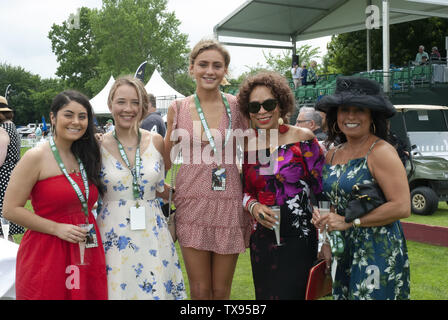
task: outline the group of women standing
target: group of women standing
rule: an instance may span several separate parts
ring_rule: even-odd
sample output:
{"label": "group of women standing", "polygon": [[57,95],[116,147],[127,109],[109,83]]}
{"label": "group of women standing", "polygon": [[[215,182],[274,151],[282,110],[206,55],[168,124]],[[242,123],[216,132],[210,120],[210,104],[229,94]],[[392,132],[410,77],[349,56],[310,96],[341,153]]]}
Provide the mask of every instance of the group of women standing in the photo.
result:
{"label": "group of women standing", "polygon": [[[322,104],[322,111],[327,112],[327,123],[334,124],[335,132],[331,137],[339,135],[343,144],[325,156],[312,132],[289,125],[287,119],[295,105],[292,93],[285,79],[276,73],[266,72],[248,78],[241,86],[238,98],[220,91],[221,82],[228,71],[230,56],[225,48],[216,40],[202,40],[191,50],[189,71],[197,85],[195,94],[173,104],[168,110],[166,138],[139,128],[139,124],[146,112],[148,98],[141,81],[128,77],[118,79],[109,93],[108,105],[115,122],[115,131],[105,134],[99,144],[94,138],[92,109],[86,97],[74,91],[64,91],[54,99],[51,109],[53,137],[50,142],[27,152],[14,171],[5,197],[4,216],[28,229],[21,243],[17,259],[17,299],[185,299],[186,293],[178,256],[157,198],[169,199],[169,187],[165,183],[165,171],[170,168],[180,146],[184,161],[175,179],[176,233],[185,263],[192,299],[229,299],[238,255],[250,247],[256,299],[303,299],[309,270],[317,257],[317,227],[341,232],[346,244],[343,257],[333,258],[326,245],[320,253],[328,260],[338,261],[334,290],[334,298],[362,299],[358,286],[364,285],[365,267],[374,265],[381,276],[386,272],[395,276],[368,285],[368,298],[409,298],[409,268],[404,237],[398,220],[409,214],[409,192],[404,171],[394,150],[370,127],[372,122],[381,127],[370,105],[350,104],[343,102]],[[343,222],[344,198],[353,179],[377,180],[388,201],[364,217],[356,227]],[[323,190],[338,210],[321,218],[310,199]],[[234,132],[239,129],[246,132],[241,178]],[[85,265],[81,265],[78,243],[93,236],[98,241],[85,249]],[[67,266],[77,266],[77,283],[67,283]],[[99,194],[101,199],[96,221],[91,212]],[[24,207],[29,196],[33,202],[34,214]],[[275,228],[280,228],[280,245],[276,245]],[[77,225],[85,223],[91,226],[89,233]],[[384,99],[378,109],[388,106]],[[233,154],[232,162],[225,156]]]}

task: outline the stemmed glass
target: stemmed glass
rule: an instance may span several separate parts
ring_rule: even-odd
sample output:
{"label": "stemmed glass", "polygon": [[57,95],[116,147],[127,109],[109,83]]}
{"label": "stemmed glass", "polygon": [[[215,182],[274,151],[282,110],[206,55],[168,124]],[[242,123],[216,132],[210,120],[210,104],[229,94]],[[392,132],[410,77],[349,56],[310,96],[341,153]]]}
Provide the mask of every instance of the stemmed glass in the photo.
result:
{"label": "stemmed glass", "polygon": [[9,226],[10,228],[9,222],[8,220],[2,217],[0,218],[1,222],[1,226],[3,234],[5,240],[8,240],[9,232]]}
{"label": "stemmed glass", "polygon": [[270,206],[269,208],[276,214],[278,218],[277,220],[279,224],[274,228],[276,238],[277,246],[281,246],[284,244],[280,242],[280,219],[281,215],[280,210],[280,206]]}
{"label": "stemmed glass", "polygon": [[[320,216],[324,216],[330,213],[330,209],[331,203],[330,201],[318,201],[318,204]],[[326,239],[327,235],[327,226],[325,226],[325,228],[322,234],[324,240]]]}
{"label": "stemmed glass", "polygon": [[[84,261],[84,257],[86,245],[86,240],[83,241],[78,243],[80,252],[80,263],[77,265],[86,265],[89,264]],[[88,224],[78,224],[78,226],[88,232],[89,232],[91,226]]]}

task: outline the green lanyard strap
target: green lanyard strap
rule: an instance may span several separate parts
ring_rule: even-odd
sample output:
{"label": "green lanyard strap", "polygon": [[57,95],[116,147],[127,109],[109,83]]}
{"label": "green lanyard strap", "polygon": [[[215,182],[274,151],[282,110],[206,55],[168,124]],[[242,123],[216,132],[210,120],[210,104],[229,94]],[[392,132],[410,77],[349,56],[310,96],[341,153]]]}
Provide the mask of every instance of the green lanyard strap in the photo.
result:
{"label": "green lanyard strap", "polygon": [[[217,151],[215,142],[208,125],[199,100],[199,99],[196,92],[194,96],[196,108],[197,111],[201,122],[207,137],[209,141],[210,145],[213,150],[213,151],[216,156]],[[226,133],[226,136],[224,146],[226,145],[230,137],[231,133],[232,123],[232,119],[231,110],[228,102],[224,94],[221,92],[222,99],[224,104],[226,108],[226,112],[229,119],[229,124],[228,129]]]}
{"label": "green lanyard strap", "polygon": [[141,134],[139,129],[138,132],[138,142],[135,157],[135,165],[132,170],[131,165],[128,159],[124,149],[122,145],[118,139],[115,130],[113,132],[113,136],[117,142],[118,147],[121,157],[130,171],[132,175],[133,179],[133,194],[134,200],[143,199],[143,192],[144,191],[140,192],[140,187],[138,181],[140,174],[141,159],[140,154],[140,148]]}
{"label": "green lanyard strap", "polygon": [[72,187],[75,191],[81,203],[83,212],[84,212],[87,222],[88,220],[88,203],[87,201],[89,197],[89,187],[87,175],[84,166],[79,157],[75,157],[78,163],[80,168],[81,175],[85,189],[86,196],[85,198],[83,194],[77,183],[71,178],[60,156],[59,152],[55,143],[53,137],[50,137],[50,147],[55,159],[58,163],[59,167],[64,175],[70,183]]}

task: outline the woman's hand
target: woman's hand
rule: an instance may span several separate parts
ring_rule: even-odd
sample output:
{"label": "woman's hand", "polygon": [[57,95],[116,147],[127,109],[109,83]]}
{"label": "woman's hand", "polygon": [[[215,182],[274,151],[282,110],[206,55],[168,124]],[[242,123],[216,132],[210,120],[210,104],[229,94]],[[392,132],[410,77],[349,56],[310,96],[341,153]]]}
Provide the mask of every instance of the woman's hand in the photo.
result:
{"label": "woman's hand", "polygon": [[[330,212],[330,213],[326,215],[315,220],[315,225],[317,225],[322,226],[322,225],[327,227],[327,231],[329,232],[337,230],[342,231],[349,229],[353,225],[350,223],[346,223],[344,217],[333,212]],[[313,214],[313,220],[314,218],[314,212]]]}
{"label": "woman's hand", "polygon": [[328,243],[324,243],[321,248],[321,249],[318,254],[318,259],[320,260],[324,260],[326,261],[326,265],[327,271],[328,272],[331,266],[331,257],[332,259],[331,249],[330,245]]}
{"label": "woman's hand", "polygon": [[268,207],[260,203],[256,203],[252,209],[252,213],[254,217],[260,224],[269,229],[273,230],[273,228],[279,226],[279,221],[278,223],[279,217]]}
{"label": "woman's hand", "polygon": [[54,235],[63,240],[67,241],[71,243],[75,243],[84,242],[86,239],[87,231],[75,225],[69,224],[57,223],[55,228]]}

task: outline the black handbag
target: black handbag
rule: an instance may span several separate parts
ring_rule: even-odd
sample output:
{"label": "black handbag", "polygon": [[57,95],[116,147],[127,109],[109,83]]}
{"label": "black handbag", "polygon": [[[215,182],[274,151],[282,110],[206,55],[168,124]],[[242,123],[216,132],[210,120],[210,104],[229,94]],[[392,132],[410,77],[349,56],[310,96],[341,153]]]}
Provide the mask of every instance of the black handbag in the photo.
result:
{"label": "black handbag", "polygon": [[381,189],[377,183],[371,183],[369,184],[355,184],[353,187],[348,199],[347,206],[345,210],[345,222],[350,223],[354,220],[363,216],[376,208],[386,202],[385,197]]}

